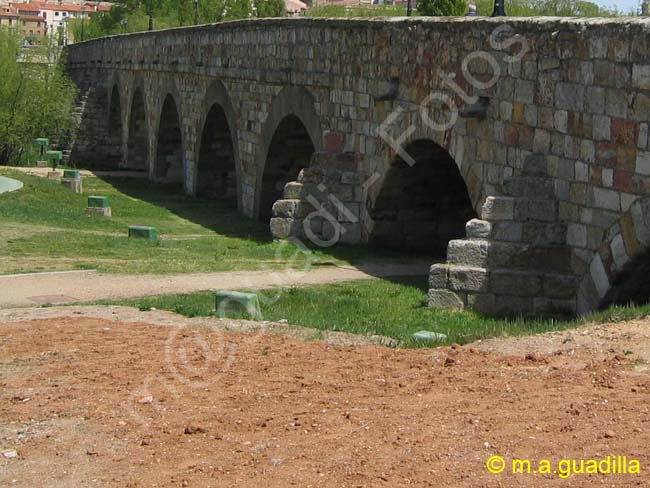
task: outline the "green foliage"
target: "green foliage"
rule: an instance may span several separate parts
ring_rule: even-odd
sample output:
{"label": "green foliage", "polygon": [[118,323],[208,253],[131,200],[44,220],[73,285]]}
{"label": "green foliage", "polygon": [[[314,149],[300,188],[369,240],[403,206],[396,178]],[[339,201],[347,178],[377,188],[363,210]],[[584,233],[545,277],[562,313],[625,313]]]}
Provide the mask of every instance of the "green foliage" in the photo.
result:
{"label": "green foliage", "polygon": [[465,14],[467,10],[467,2],[464,0],[416,0],[416,6],[420,15],[429,16],[460,16]]}
{"label": "green foliage", "polygon": [[[508,16],[518,17],[537,16],[588,17],[611,16],[622,14],[620,12],[602,7],[592,2],[581,0],[506,0],[505,5],[505,9]],[[494,6],[494,0],[477,0],[476,3],[479,15],[487,16],[492,14]]]}
{"label": "green foliage", "polygon": [[402,16],[406,16],[406,7],[386,5],[380,6],[352,6],[330,5],[318,7],[313,7],[306,12],[306,16],[313,17],[375,17]]}
{"label": "green foliage", "polygon": [[7,29],[0,29],[0,71],[2,78],[0,85],[0,164],[18,164],[28,162],[30,152],[33,152],[33,140],[38,137],[46,137],[53,141],[59,141],[65,137],[71,122],[71,113],[74,108],[76,89],[65,73],[62,65],[59,61],[57,48],[51,45],[34,48],[20,48],[20,38],[13,32]]}
{"label": "green foliage", "polygon": [[[86,20],[84,24],[84,40],[110,35],[146,31],[149,27],[149,13],[153,18],[153,25],[154,29],[160,29],[249,18],[280,17],[285,14],[284,0],[129,0],[123,0],[115,4],[111,12],[97,14]],[[76,40],[82,39],[81,32],[81,20],[77,19],[70,23]]]}

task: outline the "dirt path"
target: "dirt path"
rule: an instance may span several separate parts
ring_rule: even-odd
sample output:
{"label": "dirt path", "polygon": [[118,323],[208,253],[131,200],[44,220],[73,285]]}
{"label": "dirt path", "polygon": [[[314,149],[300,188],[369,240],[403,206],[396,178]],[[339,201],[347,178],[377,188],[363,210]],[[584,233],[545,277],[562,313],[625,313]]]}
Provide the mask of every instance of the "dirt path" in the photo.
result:
{"label": "dirt path", "polygon": [[[76,488],[83,487],[394,487],[647,486],[650,481],[650,377],[644,366],[650,346],[650,321],[584,328],[527,339],[488,341],[472,346],[426,350],[399,350],[369,345],[351,347],[264,333],[229,333],[172,316],[116,309],[94,310],[113,318],[91,318],[89,308],[66,309],[75,317],[47,318],[42,314],[64,313],[46,309],[2,311],[0,321],[0,453],[0,486]],[[484,463],[495,454],[506,459],[550,460],[555,468],[562,459],[599,459],[619,455],[640,461],[641,474],[573,474],[567,481],[554,474],[489,474]]]}
{"label": "dirt path", "polygon": [[397,264],[377,263],[359,267],[315,266],[309,271],[289,270],[221,272],[196,274],[162,275],[137,275],[103,274],[88,271],[47,273],[20,275],[0,275],[0,308],[53,304],[85,302],[98,300],[180,293],[186,293],[205,290],[254,288],[259,289],[281,286],[305,285],[392,276],[426,276],[428,265],[423,263],[419,264]]}
{"label": "dirt path", "polygon": [[[82,177],[117,177],[140,178],[148,178],[147,172],[141,171],[115,170],[113,171],[101,171],[79,170]],[[4,166],[0,166],[0,170],[6,170],[17,171],[34,176],[45,177],[52,171],[50,167],[26,167]],[[58,169],[57,172],[62,176],[64,170]]]}

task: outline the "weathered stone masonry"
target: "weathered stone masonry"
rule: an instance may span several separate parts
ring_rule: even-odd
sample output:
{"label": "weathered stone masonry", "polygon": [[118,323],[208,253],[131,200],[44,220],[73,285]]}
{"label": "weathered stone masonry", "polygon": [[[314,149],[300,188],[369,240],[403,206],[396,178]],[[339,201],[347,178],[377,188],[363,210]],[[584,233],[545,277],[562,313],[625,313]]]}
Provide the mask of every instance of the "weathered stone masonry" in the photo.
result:
{"label": "weathered stone masonry", "polygon": [[[136,151],[144,155],[151,179],[166,179],[156,166],[178,162],[185,191],[196,191],[201,137],[210,109],[218,103],[228,123],[212,123],[232,135],[230,158],[234,163],[238,206],[247,216],[259,215],[267,162],[273,144],[286,144],[290,161],[273,163],[277,175],[286,170],[284,197],[273,205],[272,229],[277,237],[310,237],[328,243],[339,233],[341,242],[355,244],[390,238],[390,229],[411,234],[397,243],[431,238],[425,231],[419,238],[417,215],[435,210],[436,199],[450,196],[433,195],[430,209],[418,199],[407,213],[378,212],[375,206],[391,207],[383,190],[403,162],[381,134],[382,125],[395,110],[388,132],[407,149],[428,140],[452,157],[477,217],[466,224],[466,236],[458,235],[454,222],[444,225],[448,243],[446,263],[432,266],[430,302],[437,306],[470,307],[489,313],[564,311],[583,313],[609,302],[643,296],[648,273],[639,274],[650,243],[650,148],[647,141],[650,110],[650,20],[500,19],[475,18],[443,19],[365,20],[274,19],[247,21],[105,38],[68,47],[68,69],[87,98],[84,125],[72,157],[81,162],[115,158],[115,95],[119,93],[119,161],[128,168]],[[459,118],[450,130],[436,131],[423,118],[419,105],[432,91],[448,94],[459,108],[466,103],[438,73],[452,73],[455,83],[470,94],[490,98],[485,118]],[[472,87],[461,70],[464,58],[482,50],[495,59],[501,71],[495,85],[479,90]],[[490,35],[504,23],[525,40],[529,50],[519,62],[507,58],[522,47],[515,42],[505,52],[490,45]],[[295,117],[303,127],[301,140],[273,139],[288,117]],[[493,75],[491,64],[475,58],[468,66],[475,77],[488,81]],[[159,134],[175,130],[180,129],[175,151],[160,151]],[[310,164],[290,155],[291,147],[309,147],[315,151]],[[448,109],[430,106],[429,117],[447,121]],[[137,144],[132,119],[138,119],[147,136]],[[144,113],[135,118],[131,110],[138,95],[144,100]],[[161,121],[163,107],[171,96],[175,110]],[[324,204],[325,213],[314,215],[313,197]],[[278,190],[279,176],[269,190]],[[224,186],[231,173],[223,171]]]}

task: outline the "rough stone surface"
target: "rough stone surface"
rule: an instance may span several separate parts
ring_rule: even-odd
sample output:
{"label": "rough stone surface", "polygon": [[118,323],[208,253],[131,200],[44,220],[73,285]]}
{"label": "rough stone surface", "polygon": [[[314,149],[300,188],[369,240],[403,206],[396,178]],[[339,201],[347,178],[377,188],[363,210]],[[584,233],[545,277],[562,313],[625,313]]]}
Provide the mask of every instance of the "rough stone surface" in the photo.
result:
{"label": "rough stone surface", "polygon": [[486,267],[487,265],[489,242],[485,240],[453,240],[449,242],[447,253],[447,258],[449,263],[457,265],[462,265],[476,267]]}
{"label": "rough stone surface", "polygon": [[74,192],[79,194],[83,193],[83,184],[81,179],[77,178],[62,178],[61,181],[62,185]]}
{"label": "rough stone surface", "polygon": [[467,237],[474,238],[485,238],[489,237],[492,229],[490,222],[478,219],[473,219],[468,221],[466,225],[466,229]]}
{"label": "rough stone surface", "polygon": [[455,309],[462,309],[466,306],[463,300],[459,295],[449,290],[441,290],[431,289],[428,293],[428,302],[429,306],[434,308]]}

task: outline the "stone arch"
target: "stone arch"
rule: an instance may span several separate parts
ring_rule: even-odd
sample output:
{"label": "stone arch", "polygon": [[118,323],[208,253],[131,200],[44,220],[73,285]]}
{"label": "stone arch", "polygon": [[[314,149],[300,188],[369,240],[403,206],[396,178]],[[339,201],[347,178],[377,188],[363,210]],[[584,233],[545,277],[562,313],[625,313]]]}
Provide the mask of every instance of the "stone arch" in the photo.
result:
{"label": "stone arch", "polygon": [[124,130],[123,125],[123,105],[120,87],[118,82],[114,82],[110,91],[108,100],[106,152],[105,160],[107,166],[114,168],[119,167],[123,160],[123,134]]}
{"label": "stone arch", "polygon": [[214,81],[208,88],[202,105],[203,109],[197,130],[197,138],[195,152],[196,156],[194,185],[193,193],[199,196],[232,199],[237,202],[237,206],[241,211],[241,162],[240,158],[237,131],[236,115],[226,88],[222,82]]}
{"label": "stone arch", "polygon": [[630,207],[605,233],[605,238],[599,249],[594,253],[588,269],[579,284],[577,296],[577,310],[580,315],[614,304],[624,304],[630,302],[647,302],[650,298],[650,196],[635,201]]}
{"label": "stone arch", "polygon": [[[455,163],[466,185],[473,207],[477,214],[481,214],[481,209],[487,197],[499,194],[495,188],[485,183],[481,173],[482,169],[480,165],[475,164],[475,159],[477,144],[477,139],[470,134],[478,129],[470,126],[478,122],[472,119],[462,120],[456,124],[465,124],[465,130],[461,132],[456,126],[445,131],[435,129],[423,121],[419,105],[414,112],[405,112],[404,116],[397,118],[402,123],[391,127],[380,127],[379,144],[383,149],[377,159],[379,166],[372,169],[371,173],[375,171],[383,175],[389,170],[394,160],[404,154],[404,149],[415,141],[429,140],[445,150]],[[446,115],[440,115],[440,120],[445,120]],[[398,143],[403,138],[403,142]]]}
{"label": "stone arch", "polygon": [[[261,136],[261,142],[256,156],[257,168],[256,176],[255,213],[260,218],[270,217],[273,198],[281,197],[281,191],[278,187],[284,178],[284,183],[294,180],[302,167],[308,166],[311,153],[321,151],[323,144],[323,134],[318,114],[316,110],[316,101],[314,96],[305,88],[293,86],[283,88],[274,99],[270,108]],[[294,149],[295,157],[287,153],[287,160],[284,169],[279,167],[281,163],[273,164],[274,150],[282,144],[281,140],[292,137],[297,145]],[[311,142],[312,149],[297,146],[307,142]],[[277,178],[268,179],[272,174],[276,174]],[[291,134],[292,131],[297,131],[297,137]],[[267,178],[265,191],[265,173]],[[305,162],[305,155],[310,153]],[[269,162],[269,154],[272,158]]]}
{"label": "stone arch", "polygon": [[464,178],[458,166],[446,149],[431,139],[416,139],[407,144],[389,163],[379,181],[373,185],[373,191],[368,192],[365,204],[366,210],[365,231],[369,244],[425,253],[441,257],[445,257],[448,241],[465,237],[465,223],[477,216]]}
{"label": "stone arch", "polygon": [[185,162],[183,128],[181,113],[180,98],[177,94],[170,92],[162,92],[167,94],[162,98],[159,114],[156,120],[155,137],[155,156],[153,168],[153,176],[156,181],[183,185],[185,181]]}
{"label": "stone arch", "polygon": [[128,124],[126,157],[124,167],[131,170],[148,170],[149,148],[149,123],[147,114],[145,90],[142,83],[135,83],[130,98]]}

